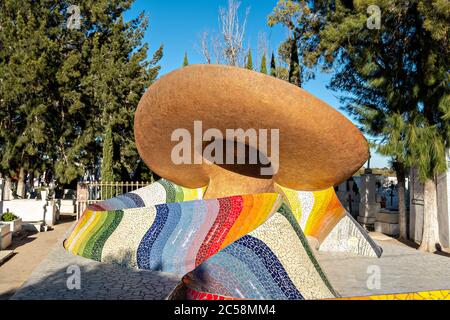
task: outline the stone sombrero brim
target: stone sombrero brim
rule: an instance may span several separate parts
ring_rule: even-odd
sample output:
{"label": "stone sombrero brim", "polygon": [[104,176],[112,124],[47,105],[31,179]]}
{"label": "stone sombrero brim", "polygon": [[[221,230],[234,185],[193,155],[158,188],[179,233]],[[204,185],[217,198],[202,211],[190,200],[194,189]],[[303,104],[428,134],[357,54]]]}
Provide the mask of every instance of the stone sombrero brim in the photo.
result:
{"label": "stone sombrero brim", "polygon": [[[203,130],[216,128],[223,132],[227,129],[279,129],[279,170],[268,180],[292,189],[309,191],[326,189],[345,180],[360,168],[368,158],[368,143],[358,129],[344,116],[321,100],[301,89],[284,81],[259,73],[239,68],[215,65],[193,65],[172,72],[162,77],[150,87],[140,101],[135,117],[135,139],[138,150],[145,163],[157,174],[178,184],[191,188],[207,186],[215,178],[234,170],[207,163],[175,165],[171,158],[172,149],[179,143],[170,140],[174,130],[184,128],[194,137],[194,121],[202,121]],[[259,179],[251,172],[250,176]],[[267,143],[270,147],[270,135]]]}

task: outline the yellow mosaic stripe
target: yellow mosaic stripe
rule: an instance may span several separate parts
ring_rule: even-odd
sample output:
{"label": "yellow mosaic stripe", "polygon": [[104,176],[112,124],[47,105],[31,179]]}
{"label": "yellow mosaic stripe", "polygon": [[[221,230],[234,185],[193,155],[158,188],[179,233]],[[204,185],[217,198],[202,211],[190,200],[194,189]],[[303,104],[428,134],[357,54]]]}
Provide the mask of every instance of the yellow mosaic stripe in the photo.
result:
{"label": "yellow mosaic stripe", "polygon": [[[320,243],[324,241],[326,237],[345,215],[345,211],[338,199],[333,188],[331,188],[324,190],[311,192],[314,199],[314,202],[310,212],[302,212],[302,205],[299,191],[290,189],[277,185],[277,189],[282,193],[294,216],[299,224],[300,224],[303,219],[307,219],[304,228],[305,235],[315,237]],[[308,215],[303,218],[302,215]]]}
{"label": "yellow mosaic stripe", "polygon": [[182,188],[184,196],[183,202],[184,201],[201,200],[203,197],[205,190],[206,192],[206,187],[203,188],[191,189],[183,187]]}
{"label": "yellow mosaic stripe", "polygon": [[276,186],[276,190],[280,192],[284,197],[291,210],[292,213],[297,221],[298,222],[300,222],[302,217],[302,208],[298,193],[298,191],[290,189],[277,185]]}
{"label": "yellow mosaic stripe", "polygon": [[85,241],[89,239],[93,229],[95,228],[101,219],[101,215],[96,212],[95,212],[93,217],[94,217],[93,221],[83,230],[81,230],[80,234],[77,240],[73,245],[71,252],[75,254],[81,253],[79,248],[84,248],[84,245]]}
{"label": "yellow mosaic stripe", "polygon": [[450,300],[450,290],[439,290],[435,291],[427,291],[408,293],[393,294],[377,295],[370,296],[350,297],[346,298],[332,299],[333,300]]}
{"label": "yellow mosaic stripe", "polygon": [[106,221],[108,216],[108,212],[99,212],[95,215],[97,215],[97,219],[93,222],[91,231],[89,232],[89,236],[85,238],[82,239],[82,242],[79,247],[78,252],[79,255],[83,255],[85,250],[85,248],[88,243],[96,234],[103,226]]}
{"label": "yellow mosaic stripe", "polygon": [[67,249],[71,247],[72,243],[77,236],[80,231],[88,222],[92,216],[94,212],[91,210],[87,209],[81,217],[78,222],[74,229],[66,240],[64,244],[65,248]]}

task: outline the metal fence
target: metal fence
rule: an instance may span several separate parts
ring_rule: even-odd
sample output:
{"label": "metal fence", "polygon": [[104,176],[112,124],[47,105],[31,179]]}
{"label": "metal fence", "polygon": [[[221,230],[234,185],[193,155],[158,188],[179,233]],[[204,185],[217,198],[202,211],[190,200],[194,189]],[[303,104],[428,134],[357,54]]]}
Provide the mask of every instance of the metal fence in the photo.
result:
{"label": "metal fence", "polygon": [[99,202],[118,196],[122,194],[128,193],[140,188],[147,186],[153,182],[86,182],[84,183],[78,183],[77,188],[77,219],[79,218],[87,206]]}

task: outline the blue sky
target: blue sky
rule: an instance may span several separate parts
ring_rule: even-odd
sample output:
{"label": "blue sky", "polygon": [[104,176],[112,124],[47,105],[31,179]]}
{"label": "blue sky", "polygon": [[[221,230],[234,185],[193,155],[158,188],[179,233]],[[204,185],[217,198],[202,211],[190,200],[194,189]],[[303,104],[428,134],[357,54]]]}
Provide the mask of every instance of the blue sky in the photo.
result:
{"label": "blue sky", "polygon": [[[149,56],[162,44],[164,45],[164,56],[161,62],[160,76],[180,67],[183,62],[184,53],[187,52],[190,64],[201,63],[205,62],[198,49],[199,37],[203,31],[218,31],[218,8],[227,6],[227,0],[198,0],[188,1],[174,0],[170,1],[156,0],[136,0],[132,7],[126,14],[127,19],[135,17],[143,10],[149,18],[150,24],[145,36],[145,40],[150,46]],[[245,44],[252,48],[254,63],[257,55],[258,41],[258,33],[265,33],[269,42],[269,50],[276,50],[279,44],[286,38],[287,32],[282,26],[276,26],[271,28],[267,26],[267,18],[277,2],[276,0],[241,0],[241,15],[244,16],[245,8],[250,7],[248,19]],[[317,73],[316,78],[305,83],[304,89],[315,95],[337,109],[340,107],[336,92],[327,89],[326,85],[330,82],[330,74]],[[388,159],[373,152],[371,167],[386,167]]]}

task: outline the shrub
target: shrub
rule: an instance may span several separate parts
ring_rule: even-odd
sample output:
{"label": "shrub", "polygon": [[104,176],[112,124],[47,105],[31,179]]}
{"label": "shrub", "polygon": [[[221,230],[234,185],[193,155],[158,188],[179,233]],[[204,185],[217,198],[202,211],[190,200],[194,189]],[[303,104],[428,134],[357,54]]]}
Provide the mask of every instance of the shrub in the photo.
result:
{"label": "shrub", "polygon": [[1,221],[7,222],[14,221],[16,219],[18,219],[18,217],[14,215],[14,214],[10,212],[8,212],[4,213],[1,217]]}

